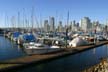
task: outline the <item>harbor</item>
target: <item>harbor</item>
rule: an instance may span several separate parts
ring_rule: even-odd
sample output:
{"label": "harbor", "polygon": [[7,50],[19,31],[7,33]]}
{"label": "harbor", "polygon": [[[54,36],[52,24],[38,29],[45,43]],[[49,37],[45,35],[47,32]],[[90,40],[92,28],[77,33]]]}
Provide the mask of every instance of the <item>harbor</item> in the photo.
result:
{"label": "harbor", "polygon": [[[86,32],[80,31],[69,31],[69,28],[66,28],[66,32],[55,32],[57,31],[50,32],[46,32],[39,30],[41,31],[36,31],[36,29],[16,28],[5,28],[1,30],[1,37],[0,35],[1,41],[0,43],[1,47],[1,52],[0,67],[0,71],[13,71],[16,69],[18,70],[16,71],[22,70],[22,72],[23,72],[23,70],[31,69],[33,66],[33,70],[35,65],[37,66],[43,64],[50,63],[51,61],[55,61],[60,59],[69,57],[70,56],[74,56],[78,54],[80,55],[81,53],[89,51],[95,49],[101,48],[100,50],[105,47],[105,49],[107,48],[108,40],[108,35],[106,29],[102,31],[96,31],[98,30]],[[81,65],[77,64],[78,68],[76,66],[75,70],[73,67],[70,71],[74,71],[77,72],[82,71],[88,67],[92,66],[99,62],[99,58],[98,60],[97,58],[96,63],[93,62],[91,66],[91,64],[89,65],[88,63],[87,67],[83,65],[82,66],[80,69],[79,67]],[[59,72],[59,69],[55,69]],[[105,56],[103,55],[101,58],[102,58]],[[105,55],[106,58],[106,53],[104,53]],[[87,52],[86,54],[88,54]]]}
{"label": "harbor", "polygon": [[54,0],[1,0],[0,3],[0,72],[53,72],[108,72],[108,13],[107,15],[108,9],[108,1],[106,0]]}
{"label": "harbor", "polygon": [[[59,59],[64,58],[68,56],[79,54],[82,52],[97,48],[101,46],[106,45],[108,44],[108,41],[103,41],[99,42],[95,43],[97,44],[93,44],[86,46],[71,47],[68,46],[67,48],[63,48],[63,50],[61,51],[51,53],[34,55],[27,55],[26,52],[25,54],[23,50],[21,50],[22,53],[21,52],[21,56],[18,56],[14,57],[13,55],[13,59],[11,56],[10,59],[6,59],[2,60],[1,58],[0,63],[1,63],[0,66],[0,70],[3,71],[9,71],[7,70],[13,71],[14,69],[18,69],[19,70],[24,67],[41,64],[51,61],[53,61]],[[16,44],[13,42],[12,42],[12,43]],[[3,38],[5,37],[0,37]],[[21,49],[21,47],[19,48]]]}

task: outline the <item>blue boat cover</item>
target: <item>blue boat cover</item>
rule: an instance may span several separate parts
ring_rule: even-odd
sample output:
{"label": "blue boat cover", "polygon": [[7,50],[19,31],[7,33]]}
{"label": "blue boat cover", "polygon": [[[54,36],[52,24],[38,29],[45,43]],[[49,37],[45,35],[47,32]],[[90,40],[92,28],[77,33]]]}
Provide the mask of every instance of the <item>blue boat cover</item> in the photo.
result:
{"label": "blue boat cover", "polygon": [[28,34],[30,35],[26,34],[23,36],[24,41],[31,42],[35,41],[35,38],[33,34]]}
{"label": "blue boat cover", "polygon": [[17,37],[22,33],[18,32],[14,32],[13,35],[13,37]]}

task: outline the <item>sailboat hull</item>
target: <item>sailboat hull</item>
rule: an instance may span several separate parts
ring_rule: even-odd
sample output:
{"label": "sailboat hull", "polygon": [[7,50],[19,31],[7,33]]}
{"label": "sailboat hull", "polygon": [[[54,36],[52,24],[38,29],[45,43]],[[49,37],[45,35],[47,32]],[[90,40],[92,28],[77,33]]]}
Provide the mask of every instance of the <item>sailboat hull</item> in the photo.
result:
{"label": "sailboat hull", "polygon": [[25,48],[25,52],[28,54],[45,54],[54,52],[61,51],[63,49],[57,48],[32,48],[34,49],[29,48]]}

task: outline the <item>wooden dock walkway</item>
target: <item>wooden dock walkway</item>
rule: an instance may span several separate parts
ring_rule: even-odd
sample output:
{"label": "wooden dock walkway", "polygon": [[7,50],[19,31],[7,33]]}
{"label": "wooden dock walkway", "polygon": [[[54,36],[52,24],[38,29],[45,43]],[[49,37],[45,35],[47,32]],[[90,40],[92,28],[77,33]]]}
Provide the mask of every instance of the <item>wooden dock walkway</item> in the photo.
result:
{"label": "wooden dock walkway", "polygon": [[77,47],[72,48],[74,47],[70,48],[70,47],[67,48],[63,48],[65,49],[59,52],[47,54],[35,55],[27,56],[15,59],[5,61],[1,61],[0,64],[0,71],[9,70],[11,70],[17,68],[21,68],[22,66],[26,66],[32,64],[37,64],[47,62],[51,60],[57,59],[63,57],[75,54],[83,51],[97,47],[105,44],[108,44],[108,41],[103,41],[99,42],[94,45],[83,46]]}

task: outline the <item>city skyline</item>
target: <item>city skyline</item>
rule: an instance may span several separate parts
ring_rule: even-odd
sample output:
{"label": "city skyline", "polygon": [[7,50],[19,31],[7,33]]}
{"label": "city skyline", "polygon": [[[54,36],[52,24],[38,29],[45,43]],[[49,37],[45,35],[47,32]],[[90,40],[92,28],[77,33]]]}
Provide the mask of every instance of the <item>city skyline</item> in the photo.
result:
{"label": "city skyline", "polygon": [[33,6],[34,8],[34,14],[38,20],[38,22],[40,18],[43,20],[48,19],[50,15],[51,16],[55,17],[57,20],[58,21],[63,21],[63,25],[66,22],[67,18],[67,13],[69,10],[70,17],[70,21],[73,20],[80,21],[81,18],[85,17],[85,16],[90,18],[92,20],[98,20],[102,23],[105,23],[108,18],[108,13],[107,15],[108,11],[107,9],[108,7],[107,3],[108,1],[106,0],[0,0],[0,16],[1,22],[0,20],[1,25],[0,27],[4,27],[5,26],[4,22],[5,24],[5,16],[8,16],[9,21],[10,20],[12,16],[16,16],[17,18],[17,13],[20,12],[21,16],[21,20],[23,16],[23,13],[24,11],[26,18],[27,16],[29,20],[31,16],[31,11]]}

